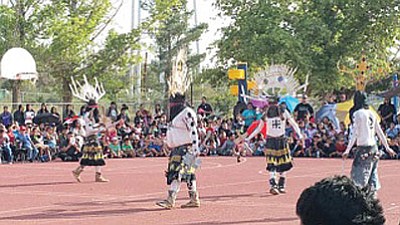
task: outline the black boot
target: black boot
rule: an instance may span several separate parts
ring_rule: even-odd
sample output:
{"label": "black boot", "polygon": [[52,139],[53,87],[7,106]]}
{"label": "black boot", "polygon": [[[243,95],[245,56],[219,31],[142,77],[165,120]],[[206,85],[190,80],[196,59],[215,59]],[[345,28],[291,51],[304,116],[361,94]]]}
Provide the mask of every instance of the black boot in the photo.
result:
{"label": "black boot", "polygon": [[270,193],[273,195],[279,195],[279,192],[278,187],[276,183],[275,179],[271,179],[269,180],[270,184],[271,189],[270,187]]}
{"label": "black boot", "polygon": [[285,188],[285,177],[281,177],[279,178],[278,187],[278,191],[281,193],[286,193]]}

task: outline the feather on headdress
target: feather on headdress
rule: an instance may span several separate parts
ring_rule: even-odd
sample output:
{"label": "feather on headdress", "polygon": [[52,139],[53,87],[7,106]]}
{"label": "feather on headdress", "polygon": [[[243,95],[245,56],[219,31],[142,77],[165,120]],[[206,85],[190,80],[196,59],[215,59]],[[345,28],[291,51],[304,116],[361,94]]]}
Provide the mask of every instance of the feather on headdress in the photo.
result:
{"label": "feather on headdress", "polygon": [[82,100],[87,103],[91,101],[95,101],[97,103],[106,93],[102,84],[98,82],[99,81],[95,78],[94,77],[95,82],[95,86],[92,86],[88,81],[86,76],[84,75],[84,82],[83,86],[80,82],[76,81],[71,76],[72,84],[69,84],[69,86],[73,95],[74,96]]}
{"label": "feather on headdress", "polygon": [[305,84],[300,85],[298,80],[294,76],[298,68],[292,68],[286,65],[275,65],[273,64],[265,70],[260,71],[255,75],[255,79],[259,93],[267,93],[270,89],[275,94],[276,89],[278,91],[278,95],[285,90],[289,95],[294,95],[302,89],[305,93],[308,83],[308,77],[307,75]]}
{"label": "feather on headdress", "polygon": [[187,53],[186,48],[181,48],[183,49],[180,49],[176,57],[173,62],[172,72],[171,75],[168,80],[169,90],[169,94],[173,96],[177,94],[184,95],[189,86],[191,82],[191,78],[188,74],[188,68],[186,64],[187,58]]}

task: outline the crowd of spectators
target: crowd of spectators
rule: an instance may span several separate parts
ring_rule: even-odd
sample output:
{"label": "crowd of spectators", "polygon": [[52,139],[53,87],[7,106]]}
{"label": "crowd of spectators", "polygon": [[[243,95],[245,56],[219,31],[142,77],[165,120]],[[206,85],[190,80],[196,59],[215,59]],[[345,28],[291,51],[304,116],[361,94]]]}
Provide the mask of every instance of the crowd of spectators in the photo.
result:
{"label": "crowd of spectators", "polygon": [[[83,109],[77,115],[71,105],[67,106],[61,117],[54,106],[48,111],[47,105],[43,103],[37,113],[29,104],[25,106],[20,105],[14,113],[10,112],[6,105],[0,116],[0,136],[1,158],[3,162],[11,163],[15,161],[49,161],[59,158],[64,161],[78,161],[81,156],[81,149],[84,142],[84,126],[79,118]],[[110,158],[143,157],[157,157],[168,156],[170,151],[165,144],[165,140],[167,129],[167,116],[160,104],[156,104],[153,111],[146,109],[142,104],[133,115],[125,104],[119,106],[112,101],[104,115],[114,122],[116,127],[102,130],[98,135],[106,156]],[[203,97],[200,105],[196,108],[198,115],[198,131],[201,141],[200,146],[201,156],[228,156],[242,154],[249,156],[264,156],[265,137],[260,134],[248,142],[237,143],[236,139],[245,132],[252,123],[263,118],[265,108],[256,108],[251,103],[245,104],[239,102],[233,109],[234,116],[230,117],[214,116],[213,108],[207,101],[206,97]],[[336,128],[328,118],[324,118],[318,124],[315,119],[315,111],[305,95],[293,111],[293,115],[305,137],[305,142],[300,141],[290,126],[286,126],[286,136],[288,137],[289,147],[294,157],[340,157],[347,147],[349,131],[344,122],[340,122],[340,129]],[[400,116],[395,117],[394,108],[390,101],[386,101],[377,109],[382,119],[382,126],[386,132],[391,147],[399,154],[400,148]],[[60,120],[49,123],[34,123],[36,117],[42,114],[50,114]],[[347,100],[342,94],[338,100],[333,96],[327,99],[327,103]],[[280,107],[285,108],[285,102]]]}

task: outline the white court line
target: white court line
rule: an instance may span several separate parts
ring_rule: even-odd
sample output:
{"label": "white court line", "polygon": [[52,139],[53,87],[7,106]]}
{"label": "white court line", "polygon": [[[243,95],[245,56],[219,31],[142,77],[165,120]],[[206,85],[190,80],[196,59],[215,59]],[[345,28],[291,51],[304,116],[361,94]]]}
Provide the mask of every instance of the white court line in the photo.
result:
{"label": "white court line", "polygon": [[386,212],[394,210],[400,208],[400,206],[395,206],[391,207],[387,209],[383,210]]}
{"label": "white court line", "polygon": [[[156,165],[144,166],[130,167],[114,169],[103,169],[103,172],[106,174],[120,175],[129,174],[147,174],[160,173],[160,171],[141,171],[135,172],[136,169],[139,169],[153,167],[164,166],[164,164],[158,164]],[[223,168],[240,165],[246,162],[247,161],[246,159],[239,163],[234,163],[223,165],[221,163],[209,162],[205,162],[205,164],[210,164],[210,166],[202,167],[201,166],[200,170],[206,170],[219,168]],[[8,176],[6,175],[1,175],[1,178],[11,178],[9,179],[15,178],[13,179],[19,178],[34,177],[31,175],[26,174],[28,175],[12,175]],[[52,173],[47,174],[43,173],[42,173],[36,177],[38,177],[48,176],[49,177],[65,177],[65,173],[55,175]],[[73,170],[67,169],[62,169],[58,168],[58,171],[64,171],[69,173]],[[89,167],[85,167],[85,171],[94,171],[94,168]],[[42,167],[41,171],[42,170],[48,170],[48,167]],[[113,172],[115,171],[123,171],[121,172]],[[36,168],[41,168],[39,167],[33,167]],[[51,170],[56,170],[52,168]],[[211,166],[214,165],[216,166]]]}

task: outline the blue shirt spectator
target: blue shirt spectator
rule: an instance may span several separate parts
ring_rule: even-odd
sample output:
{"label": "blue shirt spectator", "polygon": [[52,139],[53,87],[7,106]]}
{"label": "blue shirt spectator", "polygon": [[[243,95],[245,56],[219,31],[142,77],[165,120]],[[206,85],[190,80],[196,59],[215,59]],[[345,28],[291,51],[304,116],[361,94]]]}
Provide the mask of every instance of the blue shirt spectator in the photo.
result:
{"label": "blue shirt spectator", "polygon": [[253,105],[250,103],[247,104],[247,109],[242,112],[242,116],[243,116],[245,122],[245,126],[246,128],[250,126],[256,118],[256,111],[254,109]]}
{"label": "blue shirt spectator", "polygon": [[22,146],[20,146],[26,148],[31,149],[32,147],[32,141],[30,137],[30,135],[29,135],[24,131],[26,131],[25,129],[27,128],[21,127],[20,131],[16,137],[16,139],[20,142]]}
{"label": "blue shirt spectator", "polygon": [[6,106],[4,106],[4,110],[3,113],[0,114],[0,122],[6,127],[10,127],[13,122],[13,117],[11,113],[11,112],[8,111],[8,107]]}
{"label": "blue shirt spectator", "polygon": [[394,123],[392,123],[394,122],[390,123],[390,127],[386,130],[386,135],[390,138],[392,139],[396,137],[397,136],[399,132],[397,128],[396,128]]}
{"label": "blue shirt spectator", "polygon": [[30,162],[33,162],[37,156],[39,152],[32,144],[32,141],[29,134],[26,131],[26,127],[22,126],[21,125],[18,135],[16,136],[16,140],[18,140],[21,144],[21,146],[19,147],[26,148],[28,152],[28,158]]}

